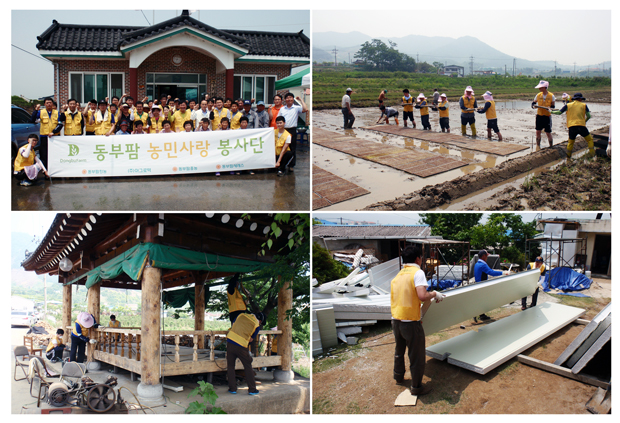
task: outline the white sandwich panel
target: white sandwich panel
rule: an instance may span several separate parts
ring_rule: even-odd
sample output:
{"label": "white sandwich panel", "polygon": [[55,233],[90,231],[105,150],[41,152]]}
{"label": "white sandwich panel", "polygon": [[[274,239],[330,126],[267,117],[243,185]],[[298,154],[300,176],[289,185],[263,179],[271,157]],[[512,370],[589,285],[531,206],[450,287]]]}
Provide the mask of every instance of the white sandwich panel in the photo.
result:
{"label": "white sandwich panel", "polygon": [[518,273],[512,275],[500,277],[486,281],[445,291],[446,298],[440,302],[427,302],[422,308],[422,325],[427,336],[453,325],[457,324],[531,294],[535,291],[540,274],[539,270],[536,269]]}
{"label": "white sandwich panel", "polygon": [[400,270],[400,262],[399,257],[370,268],[368,272],[370,276],[371,285],[389,293],[391,288],[391,282]]}
{"label": "white sandwich panel", "polygon": [[598,327],[600,323],[606,319],[611,312],[611,302],[606,307],[601,310],[586,326],[557,359],[553,364],[559,365],[563,365],[591,335]]}
{"label": "white sandwich panel", "polygon": [[325,307],[327,308],[316,309],[315,311],[318,324],[319,328],[321,343],[323,348],[328,348],[337,345],[338,341],[333,307]]}
{"label": "white sandwich panel", "polygon": [[448,363],[473,371],[480,374],[485,374],[554,333],[563,327],[585,314],[585,310],[560,304],[544,303],[487,325],[477,331],[471,331],[427,348],[426,351],[428,356],[442,360],[447,359]]}

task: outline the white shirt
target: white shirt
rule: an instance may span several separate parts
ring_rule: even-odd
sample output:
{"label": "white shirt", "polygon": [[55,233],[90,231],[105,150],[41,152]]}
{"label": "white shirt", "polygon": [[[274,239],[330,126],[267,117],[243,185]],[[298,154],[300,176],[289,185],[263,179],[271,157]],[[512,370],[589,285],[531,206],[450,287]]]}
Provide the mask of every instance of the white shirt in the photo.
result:
{"label": "white shirt", "polygon": [[345,94],[342,99],[342,108],[346,108],[347,103],[348,103],[350,107],[351,101],[351,100],[349,95]]}
{"label": "white shirt", "polygon": [[[423,271],[419,271],[414,274],[414,285],[417,289],[418,286],[428,286],[428,283],[426,279],[425,275]],[[420,267],[414,264],[404,264],[404,267],[415,267],[419,268]],[[412,320],[401,320],[401,322],[412,322]],[[394,320],[393,316],[392,319]]]}
{"label": "white shirt", "polygon": [[278,116],[283,116],[285,119],[285,128],[297,128],[298,118],[299,114],[302,113],[302,107],[294,104],[289,108],[285,105],[279,110]]}
{"label": "white shirt", "polygon": [[[204,112],[200,109],[196,111],[192,111],[192,119],[194,122],[194,127],[197,128],[200,126],[200,121],[204,118],[210,119],[209,118],[211,112],[208,109]],[[210,122],[209,124],[209,128],[211,126]]]}

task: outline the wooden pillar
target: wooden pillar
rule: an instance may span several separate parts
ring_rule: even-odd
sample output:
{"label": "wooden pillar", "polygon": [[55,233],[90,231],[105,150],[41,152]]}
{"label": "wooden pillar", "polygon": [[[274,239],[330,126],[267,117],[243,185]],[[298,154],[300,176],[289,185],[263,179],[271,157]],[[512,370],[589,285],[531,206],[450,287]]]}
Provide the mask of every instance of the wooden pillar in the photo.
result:
{"label": "wooden pillar", "polygon": [[100,288],[101,288],[99,283],[98,283],[88,288],[87,312],[94,316],[96,322],[100,325]]}
{"label": "wooden pillar", "polygon": [[[196,282],[195,285],[195,325],[194,329],[200,331],[204,330],[204,326],[205,304],[204,281]],[[202,335],[198,336],[197,345],[199,349],[204,349],[204,341],[205,337],[201,334]]]}
{"label": "wooden pillar", "polygon": [[[71,318],[72,306],[72,285],[64,285],[63,288],[63,298],[62,321],[62,328],[65,332],[63,336],[63,342],[66,346],[70,338],[70,331],[66,328],[72,324]],[[60,277],[60,282],[64,283],[68,280],[64,275]]]}
{"label": "wooden pillar", "polygon": [[275,374],[276,380],[292,380],[292,323],[292,319],[286,319],[286,311],[292,308],[292,299],[293,301],[292,289],[289,289],[291,282],[285,282],[279,291],[278,296],[278,303],[277,307],[278,313],[278,329],[283,333],[279,335],[278,344],[278,353],[281,357],[281,371]]}
{"label": "wooden pillar", "polygon": [[225,83],[226,87],[225,89],[226,97],[233,98],[234,94],[234,69],[226,69],[226,76]]}
{"label": "wooden pillar", "polygon": [[141,382],[138,387],[138,396],[142,399],[153,401],[157,401],[163,398],[163,388],[160,382],[160,324],[161,326],[160,304],[161,269],[151,267],[149,263],[143,272],[142,281],[142,285],[141,354]]}

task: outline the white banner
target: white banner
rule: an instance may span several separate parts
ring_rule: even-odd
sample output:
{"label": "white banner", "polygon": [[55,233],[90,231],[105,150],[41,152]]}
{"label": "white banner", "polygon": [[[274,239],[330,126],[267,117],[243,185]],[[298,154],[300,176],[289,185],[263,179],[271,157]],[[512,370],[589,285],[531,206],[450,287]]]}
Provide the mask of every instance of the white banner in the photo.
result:
{"label": "white banner", "polygon": [[56,136],[49,138],[48,169],[51,176],[61,177],[141,176],[148,175],[181,174],[234,171],[271,168],[275,167],[275,137],[273,128],[161,134],[96,136]]}

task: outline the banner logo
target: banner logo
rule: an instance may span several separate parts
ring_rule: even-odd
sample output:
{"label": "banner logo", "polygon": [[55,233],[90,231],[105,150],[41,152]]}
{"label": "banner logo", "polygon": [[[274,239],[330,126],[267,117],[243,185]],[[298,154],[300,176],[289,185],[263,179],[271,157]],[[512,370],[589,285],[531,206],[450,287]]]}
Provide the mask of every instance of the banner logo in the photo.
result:
{"label": "banner logo", "polygon": [[69,156],[77,156],[79,153],[79,148],[77,145],[73,144],[69,144]]}

